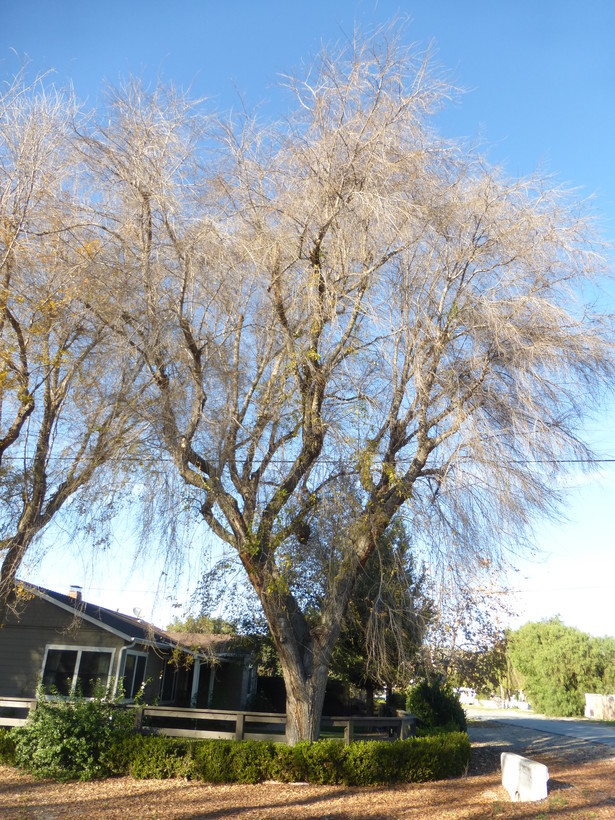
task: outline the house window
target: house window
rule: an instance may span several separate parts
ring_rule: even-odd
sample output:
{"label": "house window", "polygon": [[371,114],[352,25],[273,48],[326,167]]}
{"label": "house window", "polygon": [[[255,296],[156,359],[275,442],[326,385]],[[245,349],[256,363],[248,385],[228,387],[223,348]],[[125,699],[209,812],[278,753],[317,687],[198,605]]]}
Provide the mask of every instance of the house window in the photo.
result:
{"label": "house window", "polygon": [[147,657],[146,654],[128,651],[125,658],[124,669],[122,681],[123,690],[123,694],[126,699],[132,700],[140,690],[144,682]]}
{"label": "house window", "polygon": [[167,702],[171,702],[174,700],[177,686],[177,667],[175,663],[169,660],[164,666],[160,684],[159,700],[163,703]]}
{"label": "house window", "polygon": [[48,693],[53,691],[65,696],[77,691],[86,697],[92,697],[95,693],[97,686],[107,687],[114,650],[83,647],[48,646],[46,650],[42,678],[43,686]]}

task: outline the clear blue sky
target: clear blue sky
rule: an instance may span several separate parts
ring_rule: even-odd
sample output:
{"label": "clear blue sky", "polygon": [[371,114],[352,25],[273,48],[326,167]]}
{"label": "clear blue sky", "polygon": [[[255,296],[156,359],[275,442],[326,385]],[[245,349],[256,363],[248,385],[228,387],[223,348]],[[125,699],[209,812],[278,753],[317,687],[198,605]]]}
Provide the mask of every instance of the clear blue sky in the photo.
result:
{"label": "clear blue sky", "polygon": [[[438,125],[445,135],[481,139],[488,146],[488,157],[514,175],[530,173],[538,167],[555,175],[555,181],[577,188],[579,197],[594,196],[593,207],[606,239],[615,244],[615,2],[611,0],[517,0],[513,2],[438,0],[406,3],[377,0],[250,1],[140,0],[97,2],[83,0],[6,0],[3,4],[0,32],[0,77],[14,74],[27,54],[33,70],[55,69],[57,84],[72,83],[78,95],[94,105],[102,87],[132,73],[154,82],[158,77],[192,89],[194,96],[210,98],[218,110],[238,106],[240,94],[250,108],[264,102],[263,115],[280,113],[283,97],[276,85],[280,75],[309,60],[322,44],[352,37],[355,26],[365,32],[398,16],[409,20],[403,38],[424,48],[430,45],[435,60],[466,93],[439,116]],[[517,600],[525,617],[534,618],[560,613],[566,622],[598,634],[615,634],[615,468],[606,463],[598,474],[570,491],[567,523],[542,528],[538,544],[544,552],[541,564],[526,565],[514,580],[520,591]],[[71,583],[83,583],[86,598],[129,611],[136,605],[162,623],[169,617],[168,601],[152,596],[158,569],[130,574],[125,549],[118,542],[117,553],[94,570],[52,551],[33,572],[32,579],[60,589]],[[589,434],[605,455],[615,456],[614,411],[610,409],[588,423]],[[615,309],[615,292],[612,288],[611,306]]]}

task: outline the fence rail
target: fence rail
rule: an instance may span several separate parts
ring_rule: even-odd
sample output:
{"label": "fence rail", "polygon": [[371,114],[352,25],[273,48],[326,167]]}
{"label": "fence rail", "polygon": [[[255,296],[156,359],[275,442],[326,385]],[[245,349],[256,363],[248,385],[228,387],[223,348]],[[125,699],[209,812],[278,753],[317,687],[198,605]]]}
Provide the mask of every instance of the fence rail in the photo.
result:
{"label": "fence rail", "polygon": [[[145,732],[153,731],[170,736],[191,738],[268,740],[278,742],[285,742],[286,714],[239,711],[152,706],[126,706],[134,710],[136,730]],[[321,723],[321,732],[342,728],[344,741],[349,743],[356,739],[406,739],[414,734],[416,726],[416,716],[404,714],[395,717],[323,716]],[[36,700],[24,698],[0,698],[0,726],[7,727],[23,725],[30,709],[36,708]]]}
{"label": "fence rail", "polygon": [[35,708],[37,703],[36,699],[24,698],[0,698],[0,727],[8,727],[21,726],[26,722],[29,711]]}

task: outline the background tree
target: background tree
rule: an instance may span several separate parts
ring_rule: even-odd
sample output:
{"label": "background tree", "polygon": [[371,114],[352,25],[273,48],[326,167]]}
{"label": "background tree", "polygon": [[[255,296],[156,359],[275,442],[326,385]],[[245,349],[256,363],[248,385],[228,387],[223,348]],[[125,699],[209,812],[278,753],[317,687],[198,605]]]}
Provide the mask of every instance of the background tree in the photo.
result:
{"label": "background tree", "polygon": [[[0,624],[11,599],[16,573],[32,541],[76,493],[90,486],[94,475],[113,458],[135,424],[126,408],[132,393],[121,358],[110,356],[111,333],[86,310],[87,291],[79,272],[96,255],[98,243],[85,224],[79,205],[80,162],[71,135],[76,106],[72,98],[44,89],[39,81],[28,87],[19,76],[0,101],[0,467]],[[93,499],[71,508],[75,525]]]}
{"label": "background tree", "polygon": [[509,678],[506,631],[501,625],[512,616],[511,593],[493,578],[490,563],[484,561],[481,565],[471,567],[471,576],[459,568],[454,572],[455,583],[434,590],[434,612],[425,642],[424,667],[428,679],[441,678],[448,684],[457,687],[468,687],[487,697],[499,691],[501,685],[509,692]]}
{"label": "background tree", "polygon": [[586,692],[607,693],[612,686],[615,661],[615,640],[594,638],[574,628],[565,626],[557,617],[545,621],[529,623],[510,635],[509,652],[511,663],[521,676],[524,690],[534,710],[550,715],[572,716],[584,714],[585,700],[584,696]]}
{"label": "background tree", "polygon": [[331,670],[334,675],[366,693],[367,713],[374,714],[374,692],[378,689],[386,689],[388,694],[394,687],[406,688],[422,669],[422,644],[433,614],[433,604],[430,599],[425,571],[417,569],[413,560],[408,537],[401,520],[395,520],[379,541],[377,547],[366,563],[352,593],[339,638],[332,655]]}
{"label": "background tree", "polygon": [[167,631],[181,633],[219,634],[236,635],[237,631],[236,625],[222,618],[211,617],[207,615],[192,616],[190,615],[183,619],[175,618],[167,627]]}
{"label": "background tree", "polygon": [[448,665],[448,673],[447,682],[456,688],[465,687],[473,690],[480,696],[489,698],[495,695],[508,698],[514,690],[521,688],[520,684],[513,689],[513,685],[516,681],[510,670],[508,662],[506,638],[503,631],[499,638],[496,638],[492,646],[479,649],[458,649],[453,655]]}
{"label": "background tree", "polygon": [[[284,124],[232,121],[212,134],[185,96],[162,88],[148,93],[134,84],[117,92],[84,139],[100,220],[101,253],[91,260],[89,274],[99,285],[97,310],[144,371],[140,419],[148,422],[151,453],[166,452],[173,464],[155,463],[161,477],[170,468],[183,484],[182,505],[193,505],[213,532],[237,554],[262,605],[283,670],[287,696],[287,735],[290,742],[317,736],[328,670],[355,584],[395,515],[404,513],[413,540],[434,566],[469,565],[523,544],[534,516],[554,513],[559,497],[556,475],[568,460],[589,457],[577,434],[579,419],[613,377],[612,332],[607,319],[575,298],[601,268],[589,223],[577,205],[539,179],[509,180],[469,149],[438,139],[428,119],[450,92],[425,64],[382,37],[321,55],[303,79],[288,79],[295,107]],[[306,610],[292,588],[294,543],[301,544],[343,477],[358,500],[346,528],[343,556],[334,555],[318,611]],[[160,501],[159,479],[150,478]]]}

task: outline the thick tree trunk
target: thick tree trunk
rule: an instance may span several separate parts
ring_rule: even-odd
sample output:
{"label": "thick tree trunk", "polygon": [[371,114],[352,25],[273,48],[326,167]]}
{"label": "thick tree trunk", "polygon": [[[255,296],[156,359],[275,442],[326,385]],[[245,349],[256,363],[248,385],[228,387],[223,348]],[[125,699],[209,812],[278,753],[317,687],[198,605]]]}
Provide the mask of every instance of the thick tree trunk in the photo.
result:
{"label": "thick tree trunk", "polygon": [[[289,746],[301,741],[314,741],[318,739],[325,692],[333,649],[339,637],[350,597],[360,568],[364,564],[357,558],[347,561],[344,570],[339,572],[334,585],[327,593],[326,600],[322,606],[318,625],[310,625],[291,592],[281,596],[269,577],[261,575],[251,562],[249,553],[245,549],[240,554],[250,577],[258,592],[278,656],[286,688],[286,736]],[[366,559],[369,555],[368,548],[379,535],[371,530],[363,550],[357,549],[357,555],[364,553]]]}
{"label": "thick tree trunk", "polygon": [[306,740],[311,742],[318,739],[320,732],[320,725],[325,692],[328,675],[328,667],[321,666],[308,678],[302,671],[282,663],[286,692],[286,740],[289,745],[295,745],[298,741]]}

